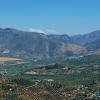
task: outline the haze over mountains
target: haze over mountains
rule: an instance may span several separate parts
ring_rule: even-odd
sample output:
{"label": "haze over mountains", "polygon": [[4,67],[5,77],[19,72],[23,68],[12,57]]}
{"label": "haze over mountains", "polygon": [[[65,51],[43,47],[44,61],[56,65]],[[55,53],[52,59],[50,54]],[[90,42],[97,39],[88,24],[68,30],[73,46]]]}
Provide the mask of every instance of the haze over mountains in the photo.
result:
{"label": "haze over mountains", "polygon": [[83,35],[70,36],[66,35],[48,35],[41,33],[33,32],[29,32],[21,31],[16,29],[10,28],[6,28],[4,29],[0,28],[0,56],[7,57],[17,57],[27,59],[31,59],[36,58],[34,59],[53,58],[64,58],[76,55],[88,54],[89,53],[92,51],[92,52],[96,52],[100,50],[100,30],[94,31],[90,33]]}

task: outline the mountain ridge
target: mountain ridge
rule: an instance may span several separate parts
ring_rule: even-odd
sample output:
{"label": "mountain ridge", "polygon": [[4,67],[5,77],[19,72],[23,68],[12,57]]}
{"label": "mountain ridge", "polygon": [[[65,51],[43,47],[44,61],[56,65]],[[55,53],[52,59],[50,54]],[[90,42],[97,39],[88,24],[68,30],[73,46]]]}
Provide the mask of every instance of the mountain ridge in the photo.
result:
{"label": "mountain ridge", "polygon": [[67,34],[57,35],[48,35],[43,33],[31,32],[23,31],[11,28],[6,28],[4,29],[0,28],[0,56],[7,56],[23,58],[28,59],[38,59],[59,58],[64,58],[76,55],[78,55],[86,53],[92,50],[93,51],[95,52],[97,49],[90,49],[90,47],[92,48],[93,42],[94,44],[96,46],[94,47],[99,49],[100,47],[98,42],[98,46],[95,41],[99,41],[100,39],[100,31],[95,31],[88,34],[75,36],[68,36]]}

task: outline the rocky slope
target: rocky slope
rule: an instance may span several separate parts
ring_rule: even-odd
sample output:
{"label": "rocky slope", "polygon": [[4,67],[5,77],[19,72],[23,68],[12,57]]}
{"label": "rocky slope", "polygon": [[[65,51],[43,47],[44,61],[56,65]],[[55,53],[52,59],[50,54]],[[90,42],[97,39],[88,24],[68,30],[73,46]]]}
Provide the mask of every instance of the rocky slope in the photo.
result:
{"label": "rocky slope", "polygon": [[[80,53],[84,51],[85,49],[84,47],[78,46],[75,44],[71,44],[71,39],[68,35],[46,35],[42,33],[28,32],[26,32],[14,29],[8,28],[4,29],[0,29],[0,55],[3,56],[12,56],[17,57],[34,58],[40,59],[43,58],[58,57],[69,56],[79,52]],[[68,44],[69,42],[70,44]]]}

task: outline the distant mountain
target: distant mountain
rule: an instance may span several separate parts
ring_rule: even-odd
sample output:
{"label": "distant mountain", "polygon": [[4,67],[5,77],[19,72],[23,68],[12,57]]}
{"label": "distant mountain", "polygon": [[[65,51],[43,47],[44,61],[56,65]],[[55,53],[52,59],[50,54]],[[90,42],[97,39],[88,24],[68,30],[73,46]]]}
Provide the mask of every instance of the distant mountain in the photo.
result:
{"label": "distant mountain", "polygon": [[87,52],[86,48],[83,46],[77,45],[77,44],[73,42],[72,38],[67,35],[46,35],[42,33],[32,32],[27,32],[14,29],[10,28],[8,28],[4,29],[0,28],[0,56],[5,56],[16,57],[28,59],[32,59],[36,58],[34,59],[53,58],[63,58],[79,54]]}
{"label": "distant mountain", "polygon": [[61,42],[66,43],[71,42],[71,38],[67,35],[66,34],[62,35],[47,35],[48,39],[53,41],[54,42]]}
{"label": "distant mountain", "polygon": [[95,31],[88,33],[84,35],[76,35],[71,37],[74,43],[81,44],[79,45],[84,45],[88,43],[94,42],[95,41],[100,40],[100,30],[96,30],[98,31]]}
{"label": "distant mountain", "polygon": [[71,37],[65,34],[66,35],[47,35],[43,33],[32,32],[28,32],[22,31],[16,29],[10,28],[6,28],[4,29],[0,28],[0,56],[11,57],[15,57],[27,59],[39,59],[37,60],[52,58],[64,58],[76,55],[88,54],[91,51],[95,52],[100,51],[100,31],[95,31],[84,35],[80,35],[72,36]]}
{"label": "distant mountain", "polygon": [[100,30],[96,30],[98,31],[94,31],[90,33],[84,35],[80,35],[72,36],[72,38],[73,42],[79,45],[83,46],[89,51],[95,51],[99,49],[100,49]]}
{"label": "distant mountain", "polygon": [[[4,29],[1,29],[0,32],[0,47],[1,55],[20,57],[24,57],[28,58],[33,57],[37,57],[39,54],[39,57],[44,56],[46,56],[47,48],[46,49],[47,42],[47,38],[44,34],[40,33],[25,32],[14,29],[8,28]],[[9,51],[9,52],[5,54],[1,54],[5,51]]]}
{"label": "distant mountain", "polygon": [[100,50],[100,39],[98,40],[97,40],[93,42],[88,43],[84,45],[87,49],[89,51],[96,51]]}

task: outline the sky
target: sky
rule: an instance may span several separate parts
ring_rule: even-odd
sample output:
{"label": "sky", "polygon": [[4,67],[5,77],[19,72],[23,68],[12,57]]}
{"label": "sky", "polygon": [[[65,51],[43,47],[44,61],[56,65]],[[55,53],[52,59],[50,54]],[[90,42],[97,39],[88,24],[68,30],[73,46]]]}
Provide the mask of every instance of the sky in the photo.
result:
{"label": "sky", "polygon": [[67,34],[72,35],[79,34],[83,34],[96,30],[100,30],[100,0],[0,0],[0,26],[1,28],[5,28],[7,27],[19,29],[27,31],[35,31],[44,32],[50,34]]}

